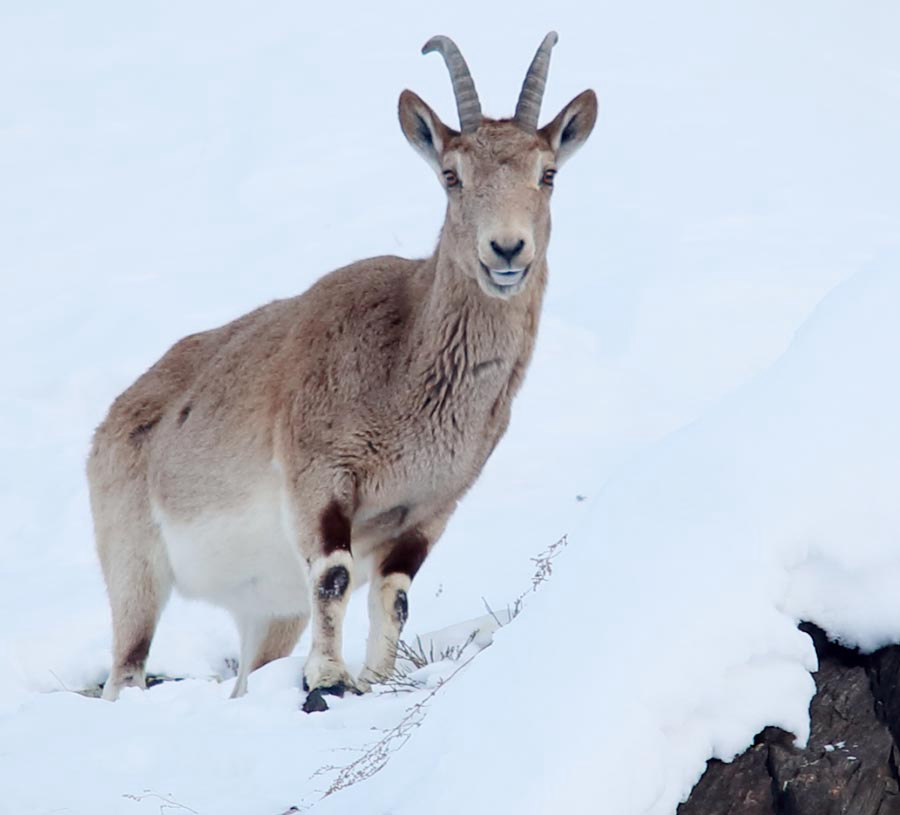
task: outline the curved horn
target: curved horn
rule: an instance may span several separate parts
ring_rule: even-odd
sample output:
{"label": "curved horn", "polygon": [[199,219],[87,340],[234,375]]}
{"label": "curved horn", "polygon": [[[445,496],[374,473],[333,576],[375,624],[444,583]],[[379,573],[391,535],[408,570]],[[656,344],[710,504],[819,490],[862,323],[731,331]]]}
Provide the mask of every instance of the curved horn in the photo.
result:
{"label": "curved horn", "polygon": [[480,103],[469,69],[461,53],[456,45],[449,37],[439,35],[431,38],[422,49],[423,55],[435,51],[439,52],[444,59],[450,74],[459,115],[461,132],[469,132],[476,130],[482,122],[482,115]]}
{"label": "curved horn", "polygon": [[532,61],[525,78],[516,107],[514,121],[522,128],[528,131],[536,131],[549,67],[551,50],[558,40],[558,36],[555,31],[551,31],[545,36]]}

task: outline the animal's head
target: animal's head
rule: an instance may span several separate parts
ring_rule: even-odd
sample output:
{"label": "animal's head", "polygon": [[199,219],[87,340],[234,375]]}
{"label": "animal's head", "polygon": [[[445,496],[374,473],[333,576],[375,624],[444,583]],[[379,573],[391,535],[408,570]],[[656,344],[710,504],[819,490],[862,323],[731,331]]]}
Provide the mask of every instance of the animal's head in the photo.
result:
{"label": "animal's head", "polygon": [[420,97],[406,89],[399,98],[399,119],[406,138],[436,172],[449,198],[441,251],[449,251],[457,265],[475,278],[488,295],[506,298],[520,292],[526,284],[530,267],[545,256],[550,232],[549,204],[556,172],[590,135],[597,116],[597,96],[589,89],[578,95],[548,124],[538,129],[540,108],[549,67],[550,51],[558,39],[555,31],[545,37],[530,66],[512,119],[495,120],[482,116],[480,103],[468,68],[457,46],[448,37],[436,36],[425,45],[422,53],[440,52],[450,72],[460,120],[459,132],[445,125]]}

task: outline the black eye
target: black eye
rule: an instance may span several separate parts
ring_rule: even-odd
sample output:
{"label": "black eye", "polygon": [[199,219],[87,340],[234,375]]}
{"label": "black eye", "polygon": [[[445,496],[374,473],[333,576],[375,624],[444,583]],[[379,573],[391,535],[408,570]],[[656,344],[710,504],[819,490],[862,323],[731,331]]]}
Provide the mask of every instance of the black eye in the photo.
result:
{"label": "black eye", "polygon": [[552,187],[554,183],[554,179],[558,170],[552,169],[547,169],[542,173],[541,183],[546,186]]}
{"label": "black eye", "polygon": [[443,175],[445,179],[446,186],[449,188],[457,187],[461,185],[458,177],[454,171],[450,170],[444,170]]}

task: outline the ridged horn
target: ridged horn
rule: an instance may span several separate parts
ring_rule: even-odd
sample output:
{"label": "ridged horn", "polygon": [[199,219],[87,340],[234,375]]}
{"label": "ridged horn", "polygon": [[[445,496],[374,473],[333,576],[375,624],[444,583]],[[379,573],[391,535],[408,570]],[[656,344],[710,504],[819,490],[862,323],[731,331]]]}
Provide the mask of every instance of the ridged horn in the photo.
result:
{"label": "ridged horn", "polygon": [[536,131],[549,68],[551,50],[559,40],[556,31],[551,31],[545,36],[532,61],[525,78],[516,107],[514,121],[522,128],[530,132]]}
{"label": "ridged horn", "polygon": [[458,111],[461,132],[472,132],[480,126],[482,121],[481,105],[468,66],[456,44],[448,36],[438,35],[428,40],[421,50],[424,55],[434,51],[439,52],[443,58],[450,74]]}

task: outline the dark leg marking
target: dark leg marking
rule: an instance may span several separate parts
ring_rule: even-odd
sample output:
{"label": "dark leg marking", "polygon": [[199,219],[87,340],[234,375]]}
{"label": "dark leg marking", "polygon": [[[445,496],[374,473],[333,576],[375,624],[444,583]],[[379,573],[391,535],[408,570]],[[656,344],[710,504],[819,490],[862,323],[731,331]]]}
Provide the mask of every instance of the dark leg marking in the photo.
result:
{"label": "dark leg marking", "polygon": [[395,542],[393,546],[381,564],[381,575],[385,576],[398,572],[406,574],[412,579],[425,560],[428,550],[428,541],[420,532],[412,530],[402,534]]}
{"label": "dark leg marking", "polygon": [[394,610],[396,618],[401,628],[404,626],[408,618],[408,598],[406,592],[402,589],[397,591],[394,603]]}
{"label": "dark leg marking", "polygon": [[323,554],[327,556],[336,551],[340,550],[351,551],[351,527],[350,522],[336,501],[332,501],[321,515],[320,520],[320,530],[322,538],[322,546]]}
{"label": "dark leg marking", "polygon": [[123,665],[131,667],[138,666],[143,666],[147,658],[149,652],[151,641],[149,637],[144,637],[137,642],[131,649],[124,660]]}
{"label": "dark leg marking", "polygon": [[331,568],[325,573],[320,582],[318,589],[318,594],[321,599],[326,600],[335,599],[343,596],[349,585],[350,580],[350,576],[346,567],[342,565],[338,565]]}
{"label": "dark leg marking", "polygon": [[187,419],[191,412],[192,408],[192,404],[188,404],[183,407],[179,413],[177,421],[178,426],[182,426]]}

